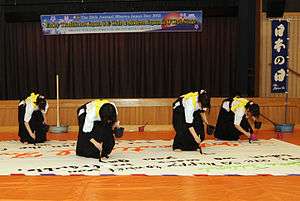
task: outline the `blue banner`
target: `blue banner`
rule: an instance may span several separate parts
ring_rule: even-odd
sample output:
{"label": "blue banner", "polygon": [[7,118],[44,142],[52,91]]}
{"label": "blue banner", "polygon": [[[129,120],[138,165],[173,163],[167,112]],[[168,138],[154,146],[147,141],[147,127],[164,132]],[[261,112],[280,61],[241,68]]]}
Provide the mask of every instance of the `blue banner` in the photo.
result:
{"label": "blue banner", "polygon": [[202,11],[183,11],[165,12],[129,12],[107,13],[93,13],[71,14],[47,15],[40,15],[43,34],[48,35],[73,34],[96,33],[109,33],[132,32],[169,32],[186,31],[197,32],[202,30]]}
{"label": "blue banner", "polygon": [[288,22],[285,20],[273,20],[272,23],[272,66],[271,64],[272,69],[271,74],[272,72],[272,76],[271,81],[272,79],[271,92],[274,93],[283,93],[288,91],[288,79],[287,75],[288,71],[288,39],[289,41],[288,32]]}

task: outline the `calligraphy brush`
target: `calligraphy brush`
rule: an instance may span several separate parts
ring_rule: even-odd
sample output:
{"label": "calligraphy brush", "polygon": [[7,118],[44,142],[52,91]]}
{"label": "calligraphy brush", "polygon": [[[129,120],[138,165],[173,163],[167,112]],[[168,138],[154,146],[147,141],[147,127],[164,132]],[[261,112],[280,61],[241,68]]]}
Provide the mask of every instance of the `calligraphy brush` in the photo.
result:
{"label": "calligraphy brush", "polygon": [[102,150],[103,149],[99,150],[99,162],[102,162],[101,158],[102,154]]}
{"label": "calligraphy brush", "polygon": [[199,144],[199,149],[201,156],[203,154],[200,142]]}

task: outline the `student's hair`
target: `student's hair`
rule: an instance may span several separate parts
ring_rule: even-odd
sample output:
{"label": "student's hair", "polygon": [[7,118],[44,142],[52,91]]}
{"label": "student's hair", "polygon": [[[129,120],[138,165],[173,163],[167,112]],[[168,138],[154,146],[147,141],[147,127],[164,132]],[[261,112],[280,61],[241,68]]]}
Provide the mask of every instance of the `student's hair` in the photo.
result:
{"label": "student's hair", "polygon": [[117,114],[115,106],[110,103],[106,103],[102,105],[99,111],[99,113],[101,120],[104,124],[108,126],[112,126],[117,120]]}
{"label": "student's hair", "polygon": [[201,107],[204,108],[208,108],[209,111],[211,107],[210,99],[211,100],[210,96],[208,94],[205,90],[202,90],[197,93],[199,93],[198,98],[198,103],[199,101],[201,103]]}
{"label": "student's hair", "polygon": [[39,95],[36,100],[36,105],[38,106],[39,110],[44,110],[45,111],[47,103],[45,97],[41,95]]}
{"label": "student's hair", "polygon": [[250,101],[246,104],[245,108],[248,109],[249,109],[250,112],[253,116],[258,118],[260,114],[260,109],[259,105],[251,101]]}

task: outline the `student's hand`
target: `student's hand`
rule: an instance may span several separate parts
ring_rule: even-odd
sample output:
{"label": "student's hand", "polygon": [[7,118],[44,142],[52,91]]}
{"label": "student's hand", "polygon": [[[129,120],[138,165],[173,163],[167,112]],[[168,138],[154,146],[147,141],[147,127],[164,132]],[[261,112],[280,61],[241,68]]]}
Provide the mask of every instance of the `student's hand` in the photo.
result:
{"label": "student's hand", "polygon": [[245,134],[249,139],[251,135],[251,133],[250,132],[246,132]]}
{"label": "student's hand", "polygon": [[102,148],[103,147],[99,148],[99,161],[101,161],[102,155]]}
{"label": "student's hand", "polygon": [[100,151],[101,154],[102,150],[103,142],[98,142],[93,138],[91,140],[90,138],[90,142]]}
{"label": "student's hand", "polygon": [[98,143],[95,145],[99,151],[99,161],[102,162],[101,157],[102,159],[102,143]]}
{"label": "student's hand", "polygon": [[36,137],[35,133],[31,133],[30,135],[35,141]]}
{"label": "student's hand", "polygon": [[100,153],[102,152],[102,143],[97,143],[97,146],[96,146]]}
{"label": "student's hand", "polygon": [[196,137],[195,138],[196,143],[200,144],[201,142],[200,136],[199,138],[198,136]]}
{"label": "student's hand", "polygon": [[252,134],[251,135],[249,139],[252,141],[257,141],[258,140],[255,134],[254,133]]}

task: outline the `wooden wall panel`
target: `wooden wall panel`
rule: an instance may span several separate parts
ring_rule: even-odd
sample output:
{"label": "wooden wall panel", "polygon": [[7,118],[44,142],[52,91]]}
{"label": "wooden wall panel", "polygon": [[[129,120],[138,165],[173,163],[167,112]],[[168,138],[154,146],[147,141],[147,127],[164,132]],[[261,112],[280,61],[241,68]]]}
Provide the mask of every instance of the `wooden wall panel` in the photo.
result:
{"label": "wooden wall panel", "polygon": [[[271,34],[271,23],[272,19],[266,18],[266,13],[261,13],[260,42],[260,63],[259,70],[260,68],[259,77],[260,81],[259,92],[259,97],[281,97],[285,94],[271,94],[271,57],[272,53]],[[300,13],[285,13],[282,19],[287,19],[290,21],[289,26],[289,38],[290,36],[289,45],[289,67],[300,74],[300,50],[299,52],[300,44]],[[289,87],[289,97],[300,97],[300,77],[290,71],[289,75],[289,79],[288,83]]]}
{"label": "wooden wall panel", "polygon": [[[148,123],[149,125],[171,125],[172,121],[172,102],[176,99],[111,99],[111,101],[115,102],[118,108],[120,121],[124,125],[141,125]],[[285,111],[284,98],[254,98],[252,99],[261,106],[261,112],[276,122],[284,123],[285,119]],[[18,102],[13,100],[9,101],[0,101],[0,127],[17,127],[18,123],[17,114],[17,108]],[[61,109],[60,116],[61,120],[61,124],[66,124],[75,127],[77,126],[76,109],[82,104],[89,100],[84,99],[79,100],[62,100],[60,105]],[[297,123],[295,124],[300,124],[300,98],[289,98],[287,121]],[[210,122],[214,124],[216,121],[220,105],[222,101],[222,98],[212,98],[212,108],[208,118]],[[56,124],[56,100],[49,100],[49,111],[47,114],[47,120],[49,124],[54,125]],[[262,119],[265,125],[270,125],[270,123]]]}

